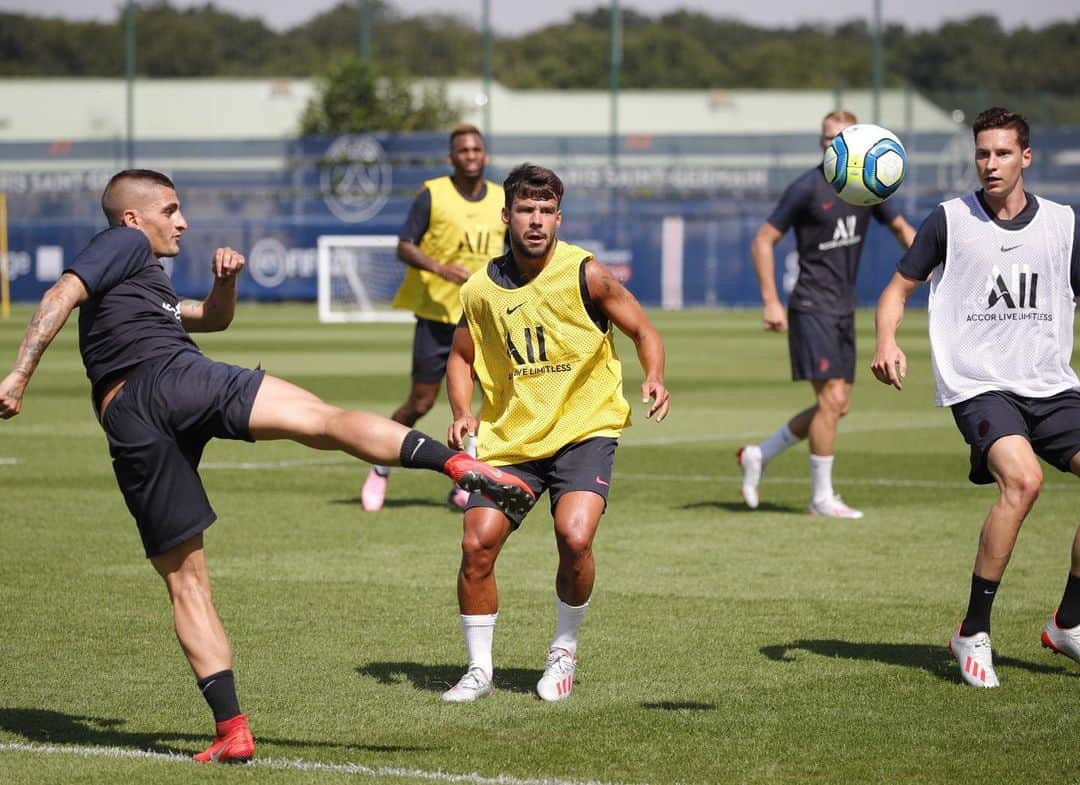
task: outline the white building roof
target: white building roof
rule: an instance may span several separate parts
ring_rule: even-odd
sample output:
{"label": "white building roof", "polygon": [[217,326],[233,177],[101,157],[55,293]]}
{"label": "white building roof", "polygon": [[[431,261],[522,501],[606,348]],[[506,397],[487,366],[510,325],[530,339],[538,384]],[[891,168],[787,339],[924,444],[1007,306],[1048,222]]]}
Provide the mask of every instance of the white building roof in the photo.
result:
{"label": "white building roof", "polygon": [[[317,86],[313,79],[213,79],[137,79],[133,86],[133,129],[137,139],[282,139],[296,136],[301,115]],[[873,96],[870,90],[831,91],[747,90],[625,90],[618,93],[617,120],[620,135],[639,134],[700,136],[775,133],[816,133],[822,116],[841,104],[865,121],[872,121]],[[0,141],[110,140],[127,137],[127,87],[124,79],[0,78]],[[495,83],[491,89],[489,135],[589,136],[610,134],[611,96],[604,90],[512,90]],[[956,130],[950,116],[913,91],[885,90],[880,97],[880,123],[895,130],[927,132]],[[462,79],[446,83],[449,100],[464,108],[462,120],[484,127],[483,84],[480,79]]]}

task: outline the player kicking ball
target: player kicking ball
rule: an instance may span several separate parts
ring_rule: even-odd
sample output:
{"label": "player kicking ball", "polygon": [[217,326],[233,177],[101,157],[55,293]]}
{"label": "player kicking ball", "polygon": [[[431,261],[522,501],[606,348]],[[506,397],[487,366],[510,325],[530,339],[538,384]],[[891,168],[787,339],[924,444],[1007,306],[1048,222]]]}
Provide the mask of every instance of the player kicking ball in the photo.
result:
{"label": "player kicking ball", "polygon": [[177,256],[187,226],[173,182],[166,175],[150,170],[125,170],[111,177],[100,202],[110,226],[95,236],[42,298],[20,345],[13,370],[0,381],[0,420],[19,415],[25,390],[43,355],[74,309],[79,308],[79,348],[91,384],[94,410],[105,433],[117,481],[139,531],[146,556],[162,578],[169,594],[176,635],[217,725],[215,742],[194,759],[203,762],[244,762],[254,755],[255,744],[236,692],[230,643],[214,606],[204,552],[204,531],[217,520],[197,471],[204,447],[213,438],[253,441],[289,439],[319,450],[340,450],[365,461],[440,472],[509,515],[524,515],[536,499],[531,489],[516,476],[484,464],[402,424],[369,412],[344,410],[291,383],[261,371],[214,362],[201,353],[189,333],[225,330],[233,320],[243,256],[230,248],[218,248],[211,261],[214,283],[205,301],[179,300],[159,258]]}

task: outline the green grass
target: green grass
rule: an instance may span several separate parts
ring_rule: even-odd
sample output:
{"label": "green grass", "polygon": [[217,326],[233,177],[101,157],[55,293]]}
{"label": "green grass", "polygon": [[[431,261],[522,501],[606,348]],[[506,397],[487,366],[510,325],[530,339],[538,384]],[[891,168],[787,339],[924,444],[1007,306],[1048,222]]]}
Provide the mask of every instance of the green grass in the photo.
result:
{"label": "green grass", "polygon": [[[984,692],[962,687],[945,643],[964,610],[979,524],[995,492],[966,484],[966,448],[947,411],[934,409],[924,315],[912,312],[900,335],[912,364],[903,394],[870,378],[871,314],[860,312],[860,369],[852,413],[841,426],[835,482],[847,501],[867,513],[861,522],[808,517],[807,448],[797,446],[770,465],[757,512],[742,509],[733,452],[744,440],[760,438],[809,401],[809,386],[787,382],[786,341],[761,331],[757,311],[654,313],[667,345],[672,414],[662,426],[644,420],[636,391],[641,377],[627,342],[620,342],[636,421],[618,452],[610,506],[597,538],[598,583],[581,641],[581,660],[573,700],[552,706],[530,698],[553,627],[554,544],[545,500],[511,539],[499,562],[501,609],[495,640],[497,694],[475,705],[442,705],[438,694],[460,675],[465,660],[454,594],[460,519],[442,506],[448,483],[432,473],[396,472],[387,508],[374,515],[360,511],[357,497],[366,466],[290,444],[212,443],[202,473],[220,518],[206,536],[217,605],[233,641],[242,705],[251,717],[262,760],[334,764],[317,771],[259,766],[213,770],[174,760],[117,757],[110,748],[193,754],[210,739],[211,720],[173,636],[166,593],[148,563],[114,481],[69,324],[45,357],[17,419],[0,424],[0,783],[355,782],[421,783],[433,772],[470,777],[646,783],[1067,782],[1080,775],[1074,752],[1080,667],[1042,651],[1038,631],[1061,595],[1080,499],[1077,482],[1048,468],[1046,490],[1026,525],[995,608],[993,632],[1001,689]],[[411,332],[407,326],[319,326],[312,306],[243,306],[231,331],[200,340],[214,358],[263,367],[341,404],[389,413],[405,394]],[[0,360],[9,365],[31,310],[23,305],[0,328]],[[441,438],[449,421],[443,402],[420,426]]]}

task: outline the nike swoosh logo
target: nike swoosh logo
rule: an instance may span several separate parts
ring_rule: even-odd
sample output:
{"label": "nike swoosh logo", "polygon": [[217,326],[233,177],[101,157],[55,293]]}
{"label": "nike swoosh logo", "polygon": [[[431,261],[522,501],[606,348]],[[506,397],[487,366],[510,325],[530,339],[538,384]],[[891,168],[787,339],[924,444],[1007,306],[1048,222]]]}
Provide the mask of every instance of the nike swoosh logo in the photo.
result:
{"label": "nike swoosh logo", "polygon": [[216,751],[211,753],[210,758],[212,762],[220,762],[221,756],[228,750],[231,745],[231,741],[225,741]]}
{"label": "nike swoosh logo", "polygon": [[524,305],[525,303],[523,302],[511,308],[508,307],[506,310],[506,315],[511,315],[515,311]]}
{"label": "nike swoosh logo", "polygon": [[1018,244],[1011,246],[1006,246],[1002,245],[1000,248],[1001,252],[1007,252],[1015,249],[1021,247],[1022,244]]}
{"label": "nike swoosh logo", "polygon": [[416,446],[412,452],[410,456],[410,460],[414,460],[415,456],[424,443],[426,442],[426,438],[420,438]]}
{"label": "nike swoosh logo", "polygon": [[597,475],[595,479],[595,482],[600,485],[604,486],[609,487],[609,483],[605,481],[598,475]]}

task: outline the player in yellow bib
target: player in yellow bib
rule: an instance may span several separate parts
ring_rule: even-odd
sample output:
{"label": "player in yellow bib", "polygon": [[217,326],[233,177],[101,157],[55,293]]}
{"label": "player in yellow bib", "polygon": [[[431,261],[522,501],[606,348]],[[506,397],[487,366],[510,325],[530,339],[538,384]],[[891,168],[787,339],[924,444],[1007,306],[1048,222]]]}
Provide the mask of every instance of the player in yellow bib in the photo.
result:
{"label": "player in yellow bib", "polygon": [[[390,416],[395,421],[411,427],[433,407],[442,382],[456,324],[461,317],[460,287],[474,271],[482,268],[490,258],[503,252],[505,232],[501,217],[503,198],[499,184],[483,179],[487,158],[483,137],[473,125],[459,125],[451,131],[449,159],[453,174],[426,181],[413,203],[399,237],[397,256],[408,268],[392,305],[412,312],[416,315],[410,389],[407,399]],[[390,467],[373,466],[361,491],[362,508],[369,511],[381,510],[386,496]],[[449,501],[461,509],[469,495],[451,489]]]}
{"label": "player in yellow bib", "polygon": [[[607,498],[618,437],[630,423],[630,408],[622,393],[622,370],[613,342],[613,325],[633,341],[646,378],[640,390],[649,416],[661,422],[668,413],[669,395],[664,385],[664,349],[661,338],[634,297],[587,251],[557,239],[563,184],[552,171],[528,163],[513,170],[503,184],[505,198],[502,219],[509,229],[510,252],[493,260],[460,289],[464,315],[456,331],[447,367],[447,391],[454,418],[449,433],[449,444],[461,445],[466,434],[476,434],[479,453],[501,469],[524,480],[537,494],[549,491],[559,558],[556,580],[557,625],[536,694],[550,702],[570,697],[576,668],[578,632],[592,592],[595,573],[592,544]],[[493,566],[502,547],[525,515],[506,515],[474,493],[466,505],[457,595],[469,661],[467,672],[442,698],[450,702],[471,701],[492,693],[492,642],[499,601]],[[475,378],[484,396],[479,419],[471,414]]]}

